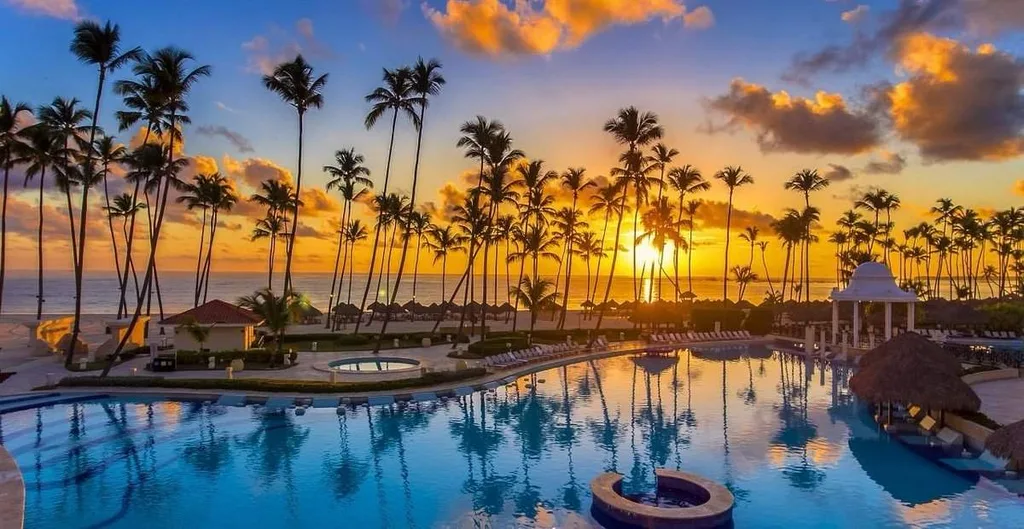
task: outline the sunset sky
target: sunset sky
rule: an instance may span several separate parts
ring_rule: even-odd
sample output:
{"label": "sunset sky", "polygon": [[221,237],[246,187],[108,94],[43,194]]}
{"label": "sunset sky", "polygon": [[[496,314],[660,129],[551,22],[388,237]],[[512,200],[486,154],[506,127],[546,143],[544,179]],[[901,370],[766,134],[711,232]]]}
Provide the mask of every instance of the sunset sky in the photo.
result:
{"label": "sunset sky", "polygon": [[[763,228],[786,207],[801,207],[803,198],[781,186],[798,169],[815,168],[835,181],[811,200],[823,210],[824,229],[866,189],[878,185],[900,196],[904,207],[894,216],[898,229],[923,221],[936,198],[947,197],[983,213],[1024,204],[1024,11],[1019,0],[707,0],[703,3],[663,0],[308,0],[300,2],[178,0],[170,3],[93,0],[0,0],[0,93],[14,100],[46,105],[54,96],[79,97],[91,107],[96,73],[67,52],[74,22],[82,17],[113,21],[121,25],[124,44],[149,49],[172,44],[190,51],[214,73],[197,85],[190,98],[192,125],[185,129],[184,154],[193,159],[189,172],[218,170],[233,179],[244,197],[261,179],[294,172],[296,165],[296,120],[292,109],[262,87],[259,76],[301,51],[319,72],[329,73],[324,108],[308,114],[301,235],[295,255],[297,271],[331,270],[339,205],[338,197],[325,194],[322,165],[332,162],[334,150],[351,147],[364,154],[378,186],[383,180],[388,127],[364,130],[365,95],[379,84],[382,69],[413,63],[418,56],[439,58],[448,84],[427,111],[419,196],[438,212],[468,187],[462,176],[476,166],[456,148],[459,125],[479,114],[503,122],[530,159],[543,159],[550,169],[586,166],[589,176],[605,175],[622,150],[601,127],[620,108],[631,104],[658,114],[666,132],[665,143],[681,151],[676,164],[695,164],[708,177],[726,165],[742,165],[757,181],[736,193],[733,235],[752,223]],[[264,270],[266,243],[247,241],[260,209],[242,203],[224,222],[215,257],[215,270]],[[36,197],[15,170],[10,215],[10,267],[34,269]],[[193,268],[199,233],[196,219],[174,205],[160,257],[165,269]],[[698,223],[695,274],[721,274],[725,210],[711,203]],[[70,269],[63,195],[47,194],[47,267]],[[393,177],[397,190],[409,192],[415,136],[411,124],[400,124]],[[94,201],[88,267],[111,268],[109,238]],[[121,102],[108,90],[99,123],[111,134],[118,129],[113,114]],[[821,243],[813,256],[818,276],[831,274],[831,246]],[[772,237],[768,260],[781,268],[782,248]],[[726,188],[717,184],[703,199],[725,201]],[[126,144],[139,132],[132,129],[116,136]],[[356,266],[365,265],[369,252],[359,253]],[[628,253],[617,272],[629,273]],[[440,271],[424,258],[421,270]]]}

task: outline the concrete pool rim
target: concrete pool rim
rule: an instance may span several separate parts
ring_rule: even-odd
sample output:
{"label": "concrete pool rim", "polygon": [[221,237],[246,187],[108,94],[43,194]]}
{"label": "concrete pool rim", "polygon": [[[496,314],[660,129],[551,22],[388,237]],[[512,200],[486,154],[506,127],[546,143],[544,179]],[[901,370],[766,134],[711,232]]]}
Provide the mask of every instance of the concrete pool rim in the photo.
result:
{"label": "concrete pool rim", "polygon": [[724,486],[698,475],[680,471],[660,468],[655,470],[657,482],[656,489],[678,490],[699,497],[704,502],[690,507],[658,507],[634,502],[621,494],[621,486],[624,476],[613,472],[601,473],[590,482],[594,509],[620,523],[633,526],[655,529],[660,528],[678,528],[711,529],[728,525],[731,521],[735,500],[733,494]]}

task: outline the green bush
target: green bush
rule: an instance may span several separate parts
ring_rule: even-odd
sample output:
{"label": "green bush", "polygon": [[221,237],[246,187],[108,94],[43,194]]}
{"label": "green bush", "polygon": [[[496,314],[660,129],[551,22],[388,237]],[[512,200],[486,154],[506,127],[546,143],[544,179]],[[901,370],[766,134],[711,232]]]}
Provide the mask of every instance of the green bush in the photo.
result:
{"label": "green bush", "polygon": [[483,358],[506,352],[510,349],[507,344],[511,344],[511,349],[516,350],[528,347],[528,343],[526,337],[510,336],[503,336],[486,339],[469,345],[467,354],[462,357],[467,358]]}
{"label": "green bush", "polygon": [[697,332],[711,332],[715,331],[715,323],[719,321],[721,325],[720,330],[727,331],[741,330],[744,317],[744,311],[736,309],[694,308],[692,312],[692,322],[694,327]]}
{"label": "green bush", "polygon": [[[188,350],[178,350],[176,356],[176,361],[179,366],[207,366],[209,357],[214,356],[218,365],[224,365],[228,364],[233,360],[240,359],[248,363],[265,364],[269,364],[271,359],[271,355],[277,352],[264,349],[251,349],[249,350],[218,351],[216,352],[205,351],[201,352]],[[281,363],[279,357],[277,363]]]}
{"label": "green bush", "polygon": [[238,379],[178,379],[158,377],[67,377],[61,380],[57,387],[116,387],[215,390],[227,390],[306,393],[356,393],[424,387],[479,378],[487,374],[484,368],[471,368],[458,371],[428,372],[419,378],[389,381],[332,384],[328,381],[310,380],[289,380],[248,378]]}
{"label": "green bush", "polygon": [[762,309],[752,309],[743,323],[743,328],[751,334],[761,336],[769,334],[773,328],[774,318],[772,309]]}

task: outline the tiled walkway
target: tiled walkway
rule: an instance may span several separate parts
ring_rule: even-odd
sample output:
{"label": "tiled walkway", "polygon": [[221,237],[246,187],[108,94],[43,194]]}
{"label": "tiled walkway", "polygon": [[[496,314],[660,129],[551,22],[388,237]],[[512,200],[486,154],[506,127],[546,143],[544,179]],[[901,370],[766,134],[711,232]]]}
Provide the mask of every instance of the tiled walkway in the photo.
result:
{"label": "tiled walkway", "polygon": [[982,403],[981,411],[993,419],[1005,425],[1024,419],[1024,378],[1016,378],[982,383],[972,386],[981,399]]}

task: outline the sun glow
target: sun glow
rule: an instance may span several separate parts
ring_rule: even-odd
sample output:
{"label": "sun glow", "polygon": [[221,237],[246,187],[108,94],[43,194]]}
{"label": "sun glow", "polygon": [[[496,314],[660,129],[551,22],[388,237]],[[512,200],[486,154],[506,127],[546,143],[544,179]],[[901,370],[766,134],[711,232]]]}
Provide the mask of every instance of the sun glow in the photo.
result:
{"label": "sun glow", "polygon": [[636,247],[636,265],[642,270],[649,269],[652,263],[656,263],[659,258],[659,253],[657,249],[653,247],[650,243],[645,241],[640,244]]}

